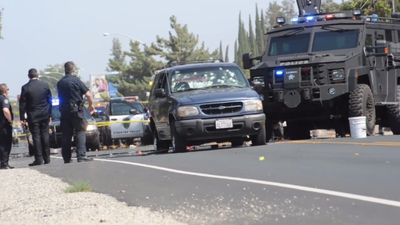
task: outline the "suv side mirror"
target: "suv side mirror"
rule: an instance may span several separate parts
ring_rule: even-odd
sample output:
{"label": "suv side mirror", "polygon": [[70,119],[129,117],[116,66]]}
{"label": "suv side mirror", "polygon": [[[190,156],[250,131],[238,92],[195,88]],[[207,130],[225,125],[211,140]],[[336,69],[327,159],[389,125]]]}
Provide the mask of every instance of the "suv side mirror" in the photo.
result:
{"label": "suv side mirror", "polygon": [[165,97],[166,95],[165,90],[162,88],[158,88],[160,89],[156,89],[155,92],[155,96],[158,97]]}

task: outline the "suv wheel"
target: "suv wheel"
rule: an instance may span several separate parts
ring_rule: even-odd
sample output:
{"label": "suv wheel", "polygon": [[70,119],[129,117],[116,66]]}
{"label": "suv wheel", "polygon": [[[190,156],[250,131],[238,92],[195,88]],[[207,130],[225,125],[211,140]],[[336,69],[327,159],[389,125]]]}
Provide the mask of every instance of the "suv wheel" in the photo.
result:
{"label": "suv wheel", "polygon": [[265,145],[267,142],[266,128],[265,125],[263,126],[261,126],[260,130],[258,134],[259,135],[254,135],[250,136],[250,138],[252,142],[252,146],[254,146]]}
{"label": "suv wheel", "polygon": [[176,132],[175,125],[175,121],[171,121],[171,143],[173,152],[185,152],[189,150],[187,150],[186,141]]}
{"label": "suv wheel", "polygon": [[365,84],[358,84],[356,89],[350,94],[349,99],[349,117],[366,116],[366,121],[367,135],[371,137],[374,133],[375,129],[376,117],[376,113],[374,97],[371,90],[369,86]]}
{"label": "suv wheel", "polygon": [[[392,131],[394,135],[396,135],[400,134],[400,105],[389,105],[387,106],[387,110],[388,120],[390,125],[391,131]],[[399,102],[400,104],[400,85],[397,85],[397,102]]]}
{"label": "suv wheel", "polygon": [[156,130],[154,128],[153,133],[153,144],[155,152],[158,153],[168,152],[169,151],[169,147],[168,142],[160,140],[159,139],[158,135]]}

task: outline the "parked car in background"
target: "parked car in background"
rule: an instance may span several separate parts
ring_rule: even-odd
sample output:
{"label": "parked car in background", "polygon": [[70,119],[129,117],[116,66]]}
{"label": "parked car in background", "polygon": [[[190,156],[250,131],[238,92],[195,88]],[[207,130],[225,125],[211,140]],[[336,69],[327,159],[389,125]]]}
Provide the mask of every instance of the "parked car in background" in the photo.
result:
{"label": "parked car in background", "polygon": [[[62,148],[62,136],[60,124],[60,120],[61,114],[59,110],[59,103],[58,99],[53,99],[52,118],[52,122],[50,125],[49,134],[50,132],[50,148]],[[89,124],[86,131],[86,146],[87,150],[91,150],[93,151],[97,149],[99,150],[101,149],[100,142],[100,133],[96,124],[95,118],[93,118],[86,107],[83,107],[84,114]],[[72,139],[72,146],[77,146],[75,141],[76,137],[75,132]]]}

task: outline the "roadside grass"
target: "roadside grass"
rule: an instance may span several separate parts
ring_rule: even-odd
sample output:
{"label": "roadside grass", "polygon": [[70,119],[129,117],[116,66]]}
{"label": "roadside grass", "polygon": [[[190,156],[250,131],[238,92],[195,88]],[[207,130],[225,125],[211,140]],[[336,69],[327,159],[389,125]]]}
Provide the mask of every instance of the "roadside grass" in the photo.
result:
{"label": "roadside grass", "polygon": [[78,182],[74,182],[73,185],[70,186],[65,189],[65,193],[85,192],[90,192],[94,189],[91,186],[89,182],[84,181],[80,181]]}

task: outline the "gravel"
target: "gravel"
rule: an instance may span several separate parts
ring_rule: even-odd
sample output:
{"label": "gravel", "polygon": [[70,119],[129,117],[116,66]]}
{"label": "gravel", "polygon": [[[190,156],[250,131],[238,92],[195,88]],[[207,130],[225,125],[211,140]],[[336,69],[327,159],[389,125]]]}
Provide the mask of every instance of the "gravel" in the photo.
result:
{"label": "gravel", "polygon": [[58,179],[28,168],[20,168],[22,169],[4,170],[0,171],[0,224],[27,224],[31,225],[42,224],[89,224],[112,224],[159,225],[163,224],[174,225],[183,225],[184,223],[178,222],[169,214],[151,211],[147,208],[137,207],[130,207],[125,203],[117,200],[107,195],[90,192],[68,193],[63,192],[70,185]]}

